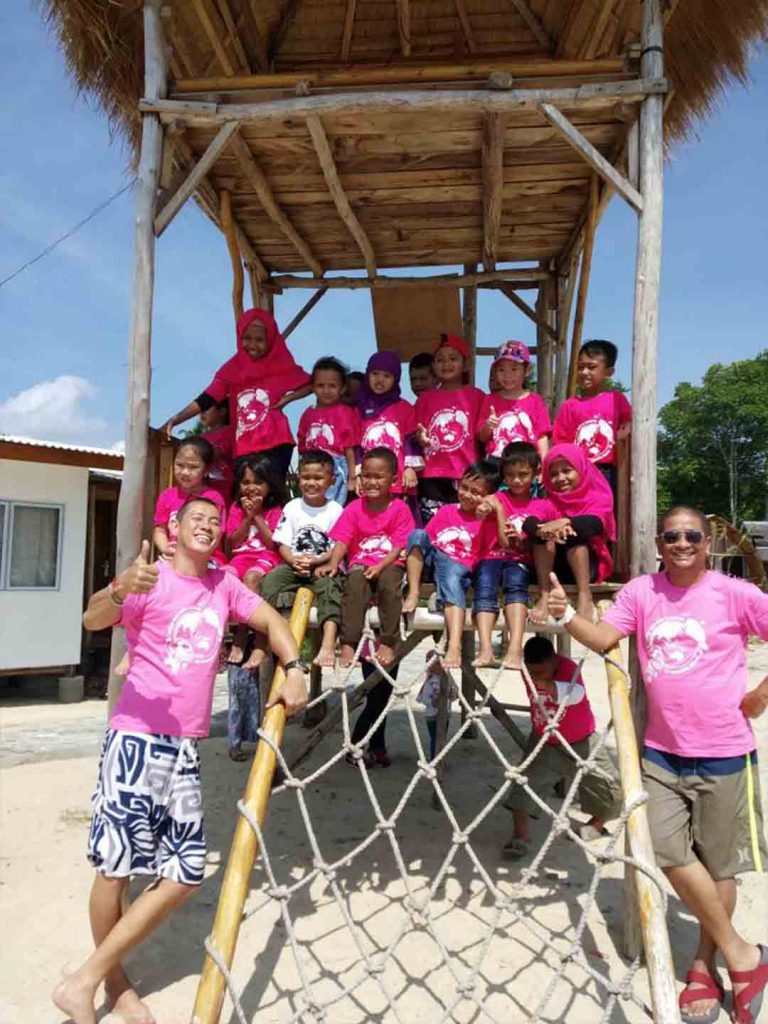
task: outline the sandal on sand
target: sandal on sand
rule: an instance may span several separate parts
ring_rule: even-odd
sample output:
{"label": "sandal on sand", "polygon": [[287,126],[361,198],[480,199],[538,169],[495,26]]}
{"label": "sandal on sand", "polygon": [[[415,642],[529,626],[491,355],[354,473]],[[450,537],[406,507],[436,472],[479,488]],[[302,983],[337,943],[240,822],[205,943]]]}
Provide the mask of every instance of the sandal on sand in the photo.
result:
{"label": "sandal on sand", "polygon": [[578,834],[581,839],[586,842],[592,842],[600,838],[605,837],[610,835],[609,831],[604,827],[600,830],[599,830],[589,823],[584,823],[578,829]]}
{"label": "sandal on sand", "polygon": [[502,848],[502,854],[505,858],[514,859],[520,859],[526,856],[529,850],[530,842],[513,836]]}
{"label": "sandal on sand", "polygon": [[244,751],[239,747],[231,747],[228,752],[229,758],[235,762],[244,762],[250,759],[250,754]]}
{"label": "sandal on sand", "polygon": [[758,964],[754,969],[747,971],[729,971],[729,975],[732,985],[746,983],[745,987],[739,992],[732,992],[733,1008],[731,1019],[737,1024],[755,1024],[759,1015],[768,980],[768,946],[759,945],[760,957]]}
{"label": "sandal on sand", "polygon": [[[712,975],[691,969],[686,975],[685,986],[678,999],[683,1024],[713,1024],[718,1020],[725,993],[718,975]],[[716,1004],[708,1014],[688,1014],[685,1009],[689,1004],[706,999],[718,1000]],[[695,983],[701,987],[689,988],[691,983]]]}

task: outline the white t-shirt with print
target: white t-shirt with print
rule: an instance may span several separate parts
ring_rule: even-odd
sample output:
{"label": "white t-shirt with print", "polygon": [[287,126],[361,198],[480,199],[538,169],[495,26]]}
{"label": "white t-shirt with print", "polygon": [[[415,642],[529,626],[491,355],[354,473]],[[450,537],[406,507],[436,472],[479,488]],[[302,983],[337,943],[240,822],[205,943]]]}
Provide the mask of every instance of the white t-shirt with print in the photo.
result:
{"label": "white t-shirt with print", "polygon": [[273,534],[273,542],[277,545],[284,545],[290,548],[293,554],[323,555],[334,545],[328,535],[342,512],[342,507],[337,501],[329,501],[321,506],[310,506],[301,498],[296,498],[287,503],[283,510],[283,514]]}

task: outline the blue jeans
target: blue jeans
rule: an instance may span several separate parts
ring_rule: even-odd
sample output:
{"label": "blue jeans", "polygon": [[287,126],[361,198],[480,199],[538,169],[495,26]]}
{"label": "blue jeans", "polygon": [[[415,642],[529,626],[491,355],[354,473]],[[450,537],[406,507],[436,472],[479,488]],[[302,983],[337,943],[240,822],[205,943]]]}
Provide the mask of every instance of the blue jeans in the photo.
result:
{"label": "blue jeans", "polygon": [[472,571],[458,562],[451,559],[441,551],[434,548],[425,530],[415,529],[409,536],[407,547],[408,554],[415,548],[419,548],[424,558],[425,573],[431,574],[436,585],[438,610],[442,610],[446,603],[466,609],[466,593],[472,581]]}
{"label": "blue jeans", "polygon": [[335,500],[344,507],[347,497],[348,467],[345,455],[333,455],[334,467],[334,479],[331,487],[327,490],[326,495],[327,501]]}
{"label": "blue jeans", "polygon": [[485,559],[479,563],[474,575],[474,593],[473,612],[498,612],[498,592],[500,585],[504,593],[504,604],[527,604],[530,571],[528,566],[511,559]]}

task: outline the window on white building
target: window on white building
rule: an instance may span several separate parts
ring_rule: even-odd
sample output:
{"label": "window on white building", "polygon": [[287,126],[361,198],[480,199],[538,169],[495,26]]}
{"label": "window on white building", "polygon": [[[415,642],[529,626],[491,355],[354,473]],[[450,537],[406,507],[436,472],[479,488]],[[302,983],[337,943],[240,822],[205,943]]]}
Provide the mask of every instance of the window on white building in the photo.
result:
{"label": "window on white building", "polygon": [[0,502],[0,589],[57,589],[59,585],[63,511],[61,506],[14,502]]}

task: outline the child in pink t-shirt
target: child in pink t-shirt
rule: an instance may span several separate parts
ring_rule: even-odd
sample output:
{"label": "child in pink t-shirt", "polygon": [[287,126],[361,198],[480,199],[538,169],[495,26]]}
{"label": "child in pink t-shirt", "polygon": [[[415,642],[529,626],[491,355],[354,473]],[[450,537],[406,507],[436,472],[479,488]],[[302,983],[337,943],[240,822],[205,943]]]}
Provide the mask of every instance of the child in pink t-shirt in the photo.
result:
{"label": "child in pink t-shirt", "polygon": [[[158,553],[167,560],[173,556],[177,531],[176,523],[179,510],[192,496],[208,498],[218,504],[224,517],[226,504],[220,493],[206,484],[206,477],[214,463],[215,455],[213,446],[202,437],[192,437],[181,442],[176,450],[173,463],[174,485],[161,492],[157,500],[154,516],[153,542]],[[213,560],[220,565],[226,560],[220,547],[213,553]]]}
{"label": "child in pink t-shirt", "polygon": [[492,513],[488,498],[499,484],[496,469],[487,463],[477,463],[466,468],[458,484],[458,504],[446,504],[440,507],[424,529],[414,530],[408,541],[406,569],[408,588],[403,604],[403,613],[413,613],[418,605],[420,585],[425,566],[434,574],[438,610],[444,610],[449,644],[442,662],[445,668],[461,668],[461,644],[466,608],[466,593],[472,581],[472,575],[480,559],[484,535],[483,524]]}
{"label": "child in pink t-shirt", "polygon": [[535,446],[542,460],[549,448],[549,438],[552,428],[547,407],[541,396],[526,389],[525,384],[530,371],[530,354],[526,345],[518,341],[507,341],[497,349],[491,369],[491,377],[495,382],[491,395],[484,396],[479,421],[478,438],[485,445],[486,457],[493,460],[500,460],[506,445],[515,442],[527,442]]}
{"label": "child in pink t-shirt", "polygon": [[[570,788],[579,765],[561,740],[565,741],[581,761],[593,758],[599,771],[589,770],[581,777],[578,789],[582,812],[590,816],[588,822],[578,827],[578,833],[583,840],[590,841],[606,833],[604,823],[619,814],[621,807],[621,788],[615,767],[604,748],[599,748],[594,737],[596,725],[583,680],[576,662],[558,655],[549,638],[534,635],[525,645],[524,654],[527,693],[531,709],[531,733],[521,760],[525,761],[538,747],[538,753],[525,771],[530,789],[540,797],[550,793],[559,782]],[[504,799],[504,806],[514,814],[514,835],[503,847],[504,855],[513,859],[525,856],[531,840],[529,818],[535,803],[522,786],[513,784]],[[546,727],[556,721],[556,729],[544,738]]]}
{"label": "child in pink t-shirt", "polygon": [[349,494],[355,493],[355,448],[359,441],[360,427],[356,411],[343,401],[348,369],[335,357],[323,357],[315,363],[312,373],[312,387],[316,400],[316,405],[303,411],[298,426],[298,446],[300,454],[309,450],[322,450],[331,455],[334,462],[334,482],[325,497],[344,505]]}
{"label": "child in pink t-shirt", "polygon": [[330,531],[329,536],[335,543],[328,565],[321,570],[323,574],[334,575],[346,559],[347,571],[342,605],[340,639],[340,668],[350,668],[363,631],[365,613],[375,593],[380,617],[380,641],[376,651],[378,660],[386,667],[392,664],[399,638],[404,566],[403,552],[414,526],[413,517],[405,502],[392,496],[392,489],[397,473],[397,458],[390,448],[373,448],[363,456],[360,476],[362,493],[360,499],[347,506]]}
{"label": "child in pink t-shirt", "polygon": [[418,485],[422,521],[426,524],[443,504],[454,502],[456,497],[456,483],[462,477],[467,466],[476,462],[478,457],[477,435],[483,392],[468,383],[469,352],[465,340],[445,333],[434,352],[434,370],[439,387],[423,392],[417,399],[414,410],[417,423],[416,439],[423,448],[424,466]]}
{"label": "child in pink t-shirt", "polygon": [[234,477],[232,464],[234,457],[234,432],[229,424],[229,409],[227,399],[201,412],[199,419],[205,431],[201,436],[214,447],[214,462],[208,473],[208,481],[211,487],[219,492],[227,505],[232,499],[232,488]]}
{"label": "child in pink t-shirt", "polygon": [[[396,456],[397,470],[392,489],[393,494],[415,493],[417,481],[414,465],[416,450],[411,436],[416,428],[413,407],[401,397],[400,385],[401,375],[401,362],[396,352],[382,351],[374,354],[368,362],[364,379],[358,391],[356,402],[361,424],[360,451],[362,455],[373,449],[382,447],[390,449]],[[358,490],[362,492],[362,483],[358,480]]]}
{"label": "child in pink t-shirt", "polygon": [[591,340],[582,345],[578,356],[577,376],[581,396],[568,398],[560,407],[556,416],[553,429],[553,443],[570,443],[578,445],[605,476],[615,494],[616,482],[615,476],[616,446],[618,441],[629,434],[631,427],[632,406],[621,392],[604,389],[606,382],[614,373],[618,350],[612,342],[600,340]]}

